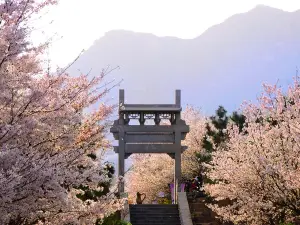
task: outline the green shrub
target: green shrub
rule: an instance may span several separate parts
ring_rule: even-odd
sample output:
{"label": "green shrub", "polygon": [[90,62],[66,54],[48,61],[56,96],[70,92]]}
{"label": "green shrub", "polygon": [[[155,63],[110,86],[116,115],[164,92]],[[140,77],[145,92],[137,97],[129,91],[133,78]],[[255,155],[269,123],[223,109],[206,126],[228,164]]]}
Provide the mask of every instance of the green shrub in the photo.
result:
{"label": "green shrub", "polygon": [[157,200],[158,204],[171,204],[172,202],[170,199],[166,198],[160,198]]}
{"label": "green shrub", "polygon": [[279,225],[296,225],[294,223],[290,222],[280,222]]}

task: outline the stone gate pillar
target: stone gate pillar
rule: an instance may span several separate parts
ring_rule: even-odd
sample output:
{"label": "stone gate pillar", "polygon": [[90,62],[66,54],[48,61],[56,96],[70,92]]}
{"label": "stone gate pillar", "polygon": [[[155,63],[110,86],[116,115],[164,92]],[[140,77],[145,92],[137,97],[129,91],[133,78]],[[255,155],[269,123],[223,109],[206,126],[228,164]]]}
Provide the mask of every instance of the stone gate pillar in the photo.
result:
{"label": "stone gate pillar", "polygon": [[[125,146],[125,133],[123,129],[121,129],[119,129],[119,138],[118,136],[119,144],[119,149],[122,149],[122,151],[119,151],[118,158],[118,176],[120,176],[124,177],[125,173],[125,150],[124,152]],[[120,90],[119,93],[119,108],[123,105],[124,105],[125,100],[124,97],[124,90]],[[123,114],[122,111],[119,110],[119,117],[118,124],[121,125],[121,127],[119,128],[123,128],[122,127],[122,125],[126,125],[125,124],[124,112]],[[119,184],[118,191],[119,196],[122,194],[120,193],[124,193],[124,190],[125,186],[123,181],[122,180]]]}

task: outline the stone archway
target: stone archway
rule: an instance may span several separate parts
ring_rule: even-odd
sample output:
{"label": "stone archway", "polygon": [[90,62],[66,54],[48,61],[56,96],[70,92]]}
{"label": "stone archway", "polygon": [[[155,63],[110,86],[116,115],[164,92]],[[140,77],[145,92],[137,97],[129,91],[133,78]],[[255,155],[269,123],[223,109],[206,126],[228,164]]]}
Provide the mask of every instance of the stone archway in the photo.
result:
{"label": "stone archway", "polygon": [[[181,170],[181,153],[188,148],[185,146],[181,146],[181,140],[184,140],[186,135],[189,131],[189,127],[181,117],[181,91],[176,89],[175,100],[175,104],[124,104],[124,89],[119,89],[119,118],[115,120],[110,132],[113,133],[114,138],[119,141],[119,146],[114,146],[114,150],[118,155],[119,170],[118,171],[118,176],[124,176],[125,171],[125,159],[134,153],[166,153],[175,160],[174,187],[174,195],[175,205],[177,202],[177,194],[180,190]],[[170,119],[170,125],[160,125],[161,119]],[[124,183],[120,183],[118,192],[120,196],[124,191]],[[129,125],[129,121],[134,119],[139,121],[139,125]],[[145,125],[145,120],[154,120],[155,125]]]}

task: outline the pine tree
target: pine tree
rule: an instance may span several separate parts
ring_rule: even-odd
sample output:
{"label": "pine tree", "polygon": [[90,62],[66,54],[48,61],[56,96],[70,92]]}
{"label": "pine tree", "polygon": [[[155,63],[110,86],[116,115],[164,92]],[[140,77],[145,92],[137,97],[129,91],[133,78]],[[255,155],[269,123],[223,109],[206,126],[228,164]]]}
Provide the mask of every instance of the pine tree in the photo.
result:
{"label": "pine tree", "polygon": [[[226,142],[229,138],[226,130],[228,125],[228,122],[231,121],[239,127],[241,133],[245,124],[246,118],[244,115],[237,113],[239,112],[234,111],[230,117],[227,116],[227,110],[223,106],[219,106],[216,111],[214,116],[209,117],[210,121],[206,125],[206,133],[202,141],[203,152],[197,153],[198,160],[200,164],[206,163],[209,164],[212,160],[212,153],[217,150],[218,147]],[[204,183],[211,183],[212,181],[208,178],[204,176]],[[204,168],[201,167],[204,173],[206,172]]]}
{"label": "pine tree", "polygon": [[230,118],[235,124],[236,125],[239,127],[239,132],[242,132],[243,131],[243,127],[247,126],[246,122],[245,124],[246,120],[246,117],[242,114],[240,114],[235,111],[234,111],[231,116]]}

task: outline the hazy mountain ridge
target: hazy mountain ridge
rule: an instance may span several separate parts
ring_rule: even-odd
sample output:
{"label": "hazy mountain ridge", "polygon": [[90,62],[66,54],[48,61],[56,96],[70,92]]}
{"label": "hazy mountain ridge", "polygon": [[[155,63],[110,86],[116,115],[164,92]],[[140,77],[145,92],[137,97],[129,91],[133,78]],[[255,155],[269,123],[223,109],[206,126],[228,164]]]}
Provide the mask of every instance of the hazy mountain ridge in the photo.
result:
{"label": "hazy mountain ridge", "polygon": [[[205,113],[212,113],[220,103],[230,110],[236,109],[243,100],[256,98],[261,89],[261,82],[268,82],[275,83],[279,78],[281,84],[286,85],[296,73],[296,66],[300,64],[300,11],[288,12],[265,6],[259,6],[246,13],[238,14],[229,18],[222,23],[211,27],[198,37],[194,39],[183,39],[172,37],[158,37],[154,35],[121,30],[112,31],[108,32],[94,43],[69,70],[72,74],[79,69],[86,73],[92,68],[91,74],[95,74],[108,65],[115,66],[120,66],[120,70],[114,71],[110,76],[118,79],[125,78],[121,88],[125,89],[125,98],[132,103],[152,102],[163,103],[174,102],[174,89],[182,89],[182,104],[191,104],[201,107]],[[112,94],[117,98],[117,89]]]}

